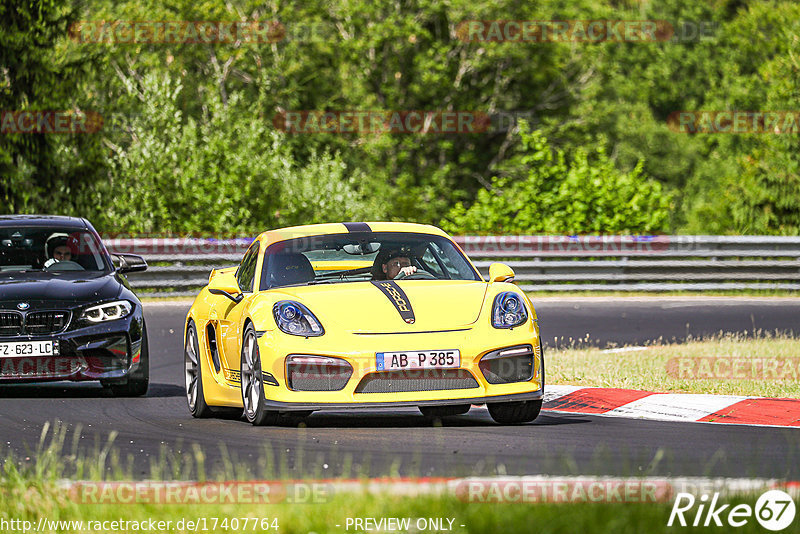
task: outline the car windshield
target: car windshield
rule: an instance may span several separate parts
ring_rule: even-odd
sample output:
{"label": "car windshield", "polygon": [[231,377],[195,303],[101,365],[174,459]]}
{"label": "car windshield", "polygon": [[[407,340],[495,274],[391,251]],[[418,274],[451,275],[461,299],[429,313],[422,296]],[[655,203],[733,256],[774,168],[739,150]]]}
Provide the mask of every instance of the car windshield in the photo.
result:
{"label": "car windshield", "polygon": [[91,232],[72,228],[48,227],[0,227],[0,272],[23,271],[104,271],[110,268],[104,258],[102,246]]}
{"label": "car windshield", "polygon": [[[477,281],[481,279],[479,275],[460,251],[449,239],[437,235],[391,232],[363,232],[314,236],[287,240],[273,244],[266,250],[260,285],[261,290],[282,286],[394,279],[445,280],[464,280]],[[398,273],[403,267],[406,272]]]}

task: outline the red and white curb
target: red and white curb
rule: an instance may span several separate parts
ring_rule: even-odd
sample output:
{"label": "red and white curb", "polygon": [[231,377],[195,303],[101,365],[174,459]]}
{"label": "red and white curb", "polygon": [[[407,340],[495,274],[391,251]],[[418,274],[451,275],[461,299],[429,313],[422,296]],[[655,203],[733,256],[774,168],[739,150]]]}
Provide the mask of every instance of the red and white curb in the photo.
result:
{"label": "red and white curb", "polygon": [[765,426],[800,427],[800,399],[787,399],[724,395],[659,393],[625,389],[554,385],[545,387],[543,410],[665,421],[681,421]]}

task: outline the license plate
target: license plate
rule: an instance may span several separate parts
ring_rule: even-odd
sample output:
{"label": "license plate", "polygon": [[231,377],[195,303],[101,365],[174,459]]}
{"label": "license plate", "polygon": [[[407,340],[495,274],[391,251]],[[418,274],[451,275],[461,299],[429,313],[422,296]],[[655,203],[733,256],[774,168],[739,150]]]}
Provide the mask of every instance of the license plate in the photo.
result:
{"label": "license plate", "polygon": [[34,341],[18,342],[0,343],[0,358],[40,356],[54,356],[59,355],[59,348],[58,341],[52,340],[48,341]]}
{"label": "license plate", "polygon": [[429,350],[427,351],[412,351],[376,353],[376,367],[377,371],[404,369],[431,369],[454,368],[460,367],[460,354],[459,350]]}

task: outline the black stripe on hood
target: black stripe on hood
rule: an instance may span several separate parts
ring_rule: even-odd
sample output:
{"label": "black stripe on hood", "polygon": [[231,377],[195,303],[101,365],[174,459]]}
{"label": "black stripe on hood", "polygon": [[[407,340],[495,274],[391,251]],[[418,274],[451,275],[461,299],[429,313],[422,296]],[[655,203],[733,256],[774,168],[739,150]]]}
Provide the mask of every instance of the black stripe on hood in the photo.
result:
{"label": "black stripe on hood", "polygon": [[394,280],[371,281],[371,283],[383,292],[396,308],[401,317],[406,323],[411,324],[415,323],[415,316],[409,299],[400,286]]}

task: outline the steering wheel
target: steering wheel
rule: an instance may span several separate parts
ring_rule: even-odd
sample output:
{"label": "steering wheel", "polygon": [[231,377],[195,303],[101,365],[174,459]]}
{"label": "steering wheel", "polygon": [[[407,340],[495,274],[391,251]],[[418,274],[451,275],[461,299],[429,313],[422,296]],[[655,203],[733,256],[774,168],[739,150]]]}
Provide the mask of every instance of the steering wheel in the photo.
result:
{"label": "steering wheel", "polygon": [[51,258],[45,262],[44,267],[44,271],[81,271],[86,270],[78,263],[70,260],[56,261]]}
{"label": "steering wheel", "polygon": [[402,270],[393,280],[400,280],[407,279],[405,280],[424,279],[436,279],[436,277],[430,273],[424,270],[418,270],[410,275],[406,275]]}

